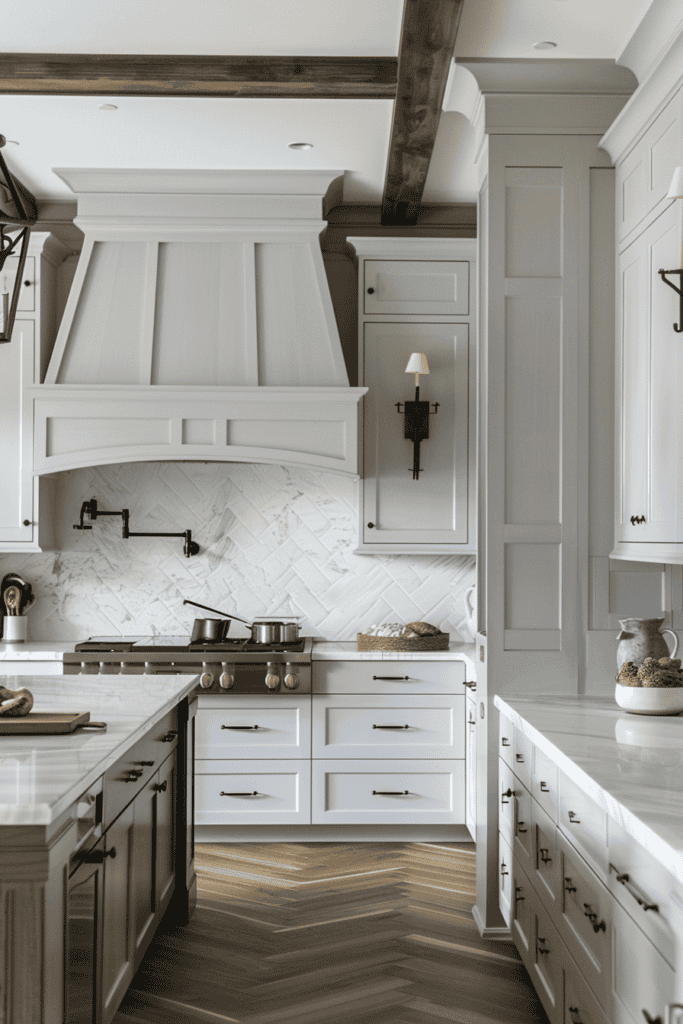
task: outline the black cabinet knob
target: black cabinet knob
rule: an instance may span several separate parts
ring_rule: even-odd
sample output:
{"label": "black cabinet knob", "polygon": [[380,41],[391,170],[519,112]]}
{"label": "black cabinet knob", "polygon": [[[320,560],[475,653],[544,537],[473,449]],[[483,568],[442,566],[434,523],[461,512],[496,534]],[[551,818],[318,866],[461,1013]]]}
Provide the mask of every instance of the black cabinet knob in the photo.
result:
{"label": "black cabinet knob", "polygon": [[26,526],[26,527],[31,525],[31,521],[27,519],[23,520],[23,525]]}
{"label": "black cabinet knob", "polygon": [[369,529],[371,529],[375,528],[375,524],[371,522],[370,521],[367,525]]}
{"label": "black cabinet knob", "polygon": [[374,288],[370,287],[367,289],[367,293],[370,294],[374,294]]}
{"label": "black cabinet knob", "polygon": [[33,283],[29,280],[25,280],[23,283],[25,287],[28,287]]}

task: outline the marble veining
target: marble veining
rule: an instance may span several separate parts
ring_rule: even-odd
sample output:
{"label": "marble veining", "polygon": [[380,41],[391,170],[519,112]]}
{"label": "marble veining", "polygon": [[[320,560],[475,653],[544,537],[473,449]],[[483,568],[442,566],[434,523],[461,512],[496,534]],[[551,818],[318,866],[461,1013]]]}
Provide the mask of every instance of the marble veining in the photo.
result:
{"label": "marble veining", "polygon": [[0,661],[18,662],[31,661],[62,661],[64,653],[74,651],[75,642],[46,641],[42,642],[6,643],[0,641]]}
{"label": "marble veining", "polygon": [[[424,620],[471,642],[464,596],[475,580],[475,558],[470,555],[354,555],[358,529],[358,497],[356,481],[328,472],[256,464],[159,462],[92,467],[59,474],[56,481],[55,550],[36,554],[0,555],[0,577],[12,569],[31,582],[37,599],[27,619],[30,641],[79,641],[91,635],[189,634],[195,611],[181,603],[184,597],[251,619],[257,615],[299,614],[305,635],[352,641],[360,629],[374,622]],[[104,510],[130,509],[132,531],[178,531],[190,528],[202,550],[190,560],[183,556],[182,541],[176,538],[121,538],[121,519],[99,519],[87,533],[73,530],[82,501],[95,496]],[[230,634],[244,636],[244,628],[235,622]]]}
{"label": "marble veining", "polygon": [[545,695],[507,695],[494,697],[494,703],[529,739],[558,764],[559,768],[605,811],[611,819],[619,823],[683,884],[683,716],[649,718],[644,722],[637,716],[625,714],[610,697]]}
{"label": "marble veining", "polygon": [[3,683],[14,690],[25,686],[34,696],[34,712],[90,711],[91,720],[107,722],[107,731],[80,731],[65,735],[0,735],[0,825],[39,825],[53,823],[68,806],[189,693],[195,688],[198,676],[82,676],[72,677],[25,675],[3,677]]}
{"label": "marble veining", "polygon": [[384,651],[357,651],[355,642],[331,641],[319,641],[313,643],[312,660],[329,661],[345,660],[362,661],[412,661],[416,662],[437,661],[464,661],[468,668],[468,678],[475,678],[475,645],[470,643],[451,643],[447,651],[404,652]]}

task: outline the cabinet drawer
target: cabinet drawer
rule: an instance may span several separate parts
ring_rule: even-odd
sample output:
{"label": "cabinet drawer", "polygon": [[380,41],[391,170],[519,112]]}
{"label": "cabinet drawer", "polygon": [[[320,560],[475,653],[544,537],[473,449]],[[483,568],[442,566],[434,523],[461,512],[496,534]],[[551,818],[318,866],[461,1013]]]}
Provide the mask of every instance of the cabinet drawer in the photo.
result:
{"label": "cabinet drawer", "polygon": [[506,924],[510,925],[512,914],[512,895],[513,861],[512,853],[509,845],[504,836],[499,833],[499,859],[498,882],[498,898],[499,908]]}
{"label": "cabinet drawer", "polygon": [[465,760],[416,761],[394,760],[314,760],[312,784],[312,820],[314,824],[336,823],[399,824],[406,823],[427,824],[465,824]]}
{"label": "cabinet drawer", "polygon": [[558,769],[555,763],[537,747],[533,745],[531,753],[532,758],[531,789],[532,795],[550,817],[554,823],[557,823],[558,796]]}
{"label": "cabinet drawer", "polygon": [[566,958],[564,965],[564,999],[563,1012],[557,1024],[611,1024],[593,994],[570,958]]}
{"label": "cabinet drawer", "polygon": [[426,662],[386,660],[367,662],[358,661],[312,662],[312,690],[313,694],[356,693],[370,693],[391,695],[425,693],[464,693],[465,663],[454,661]]}
{"label": "cabinet drawer", "polygon": [[515,856],[513,862],[511,892],[512,896],[510,928],[513,940],[525,966],[529,971],[533,947],[533,926],[534,922],[531,891],[532,887],[527,875],[518,863]]}
{"label": "cabinet drawer", "polygon": [[644,934],[618,904],[613,901],[613,937],[612,1004],[611,1018],[614,1024],[632,1024],[645,1020],[668,1020],[666,1005],[675,1001],[675,974]]}
{"label": "cabinet drawer", "polygon": [[310,824],[310,761],[293,759],[277,765],[261,760],[231,762],[232,770],[214,774],[207,773],[207,768],[218,763],[201,761],[196,762],[195,787],[195,824],[239,824],[243,825],[264,824]]}
{"label": "cabinet drawer", "polygon": [[368,314],[466,315],[469,311],[469,263],[455,261],[403,260],[365,260],[365,281],[364,312]]}
{"label": "cabinet drawer", "polygon": [[465,695],[424,697],[418,695],[384,696],[318,695],[314,698],[312,740],[314,758],[449,758],[464,758],[464,723]]}
{"label": "cabinet drawer", "polygon": [[535,988],[551,1022],[557,1023],[563,998],[563,966],[566,961],[567,953],[556,929],[532,889],[529,895],[533,918],[532,931],[532,944],[528,970]]}
{"label": "cabinet drawer", "polygon": [[499,712],[499,756],[511,769],[513,764],[513,727],[511,722],[505,716],[502,712]]}
{"label": "cabinet drawer", "polygon": [[103,787],[104,798],[103,817],[103,830],[106,830],[126,806],[145,786],[148,781],[177,745],[178,722],[176,707],[165,716],[114,765],[105,772]]}
{"label": "cabinet drawer", "polygon": [[531,775],[533,744],[531,740],[518,728],[514,726],[513,735],[513,743],[512,766],[515,773],[523,784],[529,789],[531,789]]}
{"label": "cabinet drawer", "polygon": [[675,927],[670,918],[671,891],[676,888],[676,882],[667,870],[616,821],[608,818],[608,841],[609,871],[607,886],[610,892],[648,937],[673,968],[676,963],[676,946]]}
{"label": "cabinet drawer", "polygon": [[539,805],[532,801],[532,844],[533,868],[531,878],[537,893],[554,920],[557,920],[562,894],[559,853],[557,840],[558,832],[556,825]]}
{"label": "cabinet drawer", "polygon": [[563,892],[557,924],[561,936],[593,992],[604,1006],[608,1005],[610,986],[612,919],[612,900],[606,888],[576,852],[563,835],[558,833],[558,851]]}
{"label": "cabinet drawer", "polygon": [[304,758],[310,756],[311,701],[309,695],[301,698],[275,694],[268,697],[254,696],[214,697],[221,702],[220,707],[200,708],[196,716],[195,755],[197,759],[229,758],[246,759]]}
{"label": "cabinet drawer", "polygon": [[560,827],[574,845],[595,869],[602,881],[606,883],[608,874],[607,837],[607,814],[590,797],[562,772],[560,772],[560,797],[559,820]]}
{"label": "cabinet drawer", "polygon": [[532,815],[532,799],[528,790],[517,781],[515,787],[515,799],[513,829],[513,852],[516,860],[520,862],[524,870],[529,873],[533,870],[534,844],[533,840],[534,834]]}

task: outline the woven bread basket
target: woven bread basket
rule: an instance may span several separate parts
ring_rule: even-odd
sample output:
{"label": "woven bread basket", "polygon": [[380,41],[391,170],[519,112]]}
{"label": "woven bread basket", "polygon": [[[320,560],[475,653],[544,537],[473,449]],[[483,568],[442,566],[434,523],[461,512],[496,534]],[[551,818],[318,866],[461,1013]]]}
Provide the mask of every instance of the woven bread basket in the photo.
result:
{"label": "woven bread basket", "polygon": [[409,652],[419,652],[449,650],[450,633],[440,633],[412,638],[396,637],[386,637],[357,633],[357,651],[386,651]]}

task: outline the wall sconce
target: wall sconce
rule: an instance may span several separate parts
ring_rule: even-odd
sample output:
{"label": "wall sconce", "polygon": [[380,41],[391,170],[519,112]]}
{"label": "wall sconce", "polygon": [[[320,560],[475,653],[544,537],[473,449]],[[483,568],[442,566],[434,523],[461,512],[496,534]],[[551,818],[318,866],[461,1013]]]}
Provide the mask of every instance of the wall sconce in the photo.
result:
{"label": "wall sconce", "polygon": [[[2,275],[2,288],[0,294],[0,343],[10,342],[20,292],[31,227],[37,221],[37,211],[35,198],[9,171],[2,155],[1,149],[5,146],[6,140],[4,136],[0,135],[0,275]],[[4,274],[6,262],[13,255],[18,261],[10,293],[10,282],[12,275],[8,272]]]}
{"label": "wall sconce", "polygon": [[[683,201],[679,208],[679,241],[682,247],[681,267],[670,270],[661,269],[658,271],[663,281],[679,295],[679,324],[673,323],[674,332],[683,333]],[[674,172],[669,190],[666,198],[683,200],[683,167],[677,167]],[[678,275],[678,285],[667,279],[666,275]]]}
{"label": "wall sconce", "polygon": [[[429,416],[431,412],[429,401],[420,401],[419,394],[419,374],[429,374],[429,368],[426,356],[422,353],[412,353],[406,367],[405,373],[415,373],[415,399],[404,403],[396,402],[398,413],[403,413],[405,417],[405,439],[413,441],[413,459],[412,476],[414,480],[419,479],[420,442],[429,438]],[[433,414],[438,411],[439,403],[435,402],[433,406]]]}

